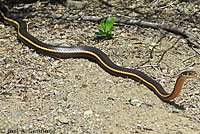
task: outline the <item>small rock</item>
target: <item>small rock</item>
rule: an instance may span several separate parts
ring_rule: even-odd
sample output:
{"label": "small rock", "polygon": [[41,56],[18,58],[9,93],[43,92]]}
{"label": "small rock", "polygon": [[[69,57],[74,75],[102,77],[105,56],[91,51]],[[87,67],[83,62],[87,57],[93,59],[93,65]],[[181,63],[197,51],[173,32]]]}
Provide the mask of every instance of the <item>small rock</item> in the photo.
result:
{"label": "small rock", "polygon": [[134,106],[142,103],[138,100],[136,99],[133,100],[129,103]]}
{"label": "small rock", "polygon": [[65,123],[66,124],[70,122],[70,121],[69,117],[67,117],[63,115],[64,116],[60,116],[58,120],[62,123]]}
{"label": "small rock", "polygon": [[62,109],[58,109],[57,112],[62,113],[64,111]]}
{"label": "small rock", "polygon": [[123,37],[127,37],[128,36],[124,33],[121,33],[122,38]]}
{"label": "small rock", "polygon": [[155,47],[159,45],[160,44],[154,43],[152,43],[151,46]]}
{"label": "small rock", "polygon": [[61,94],[60,93],[60,92],[56,90],[54,90],[54,93],[56,96]]}
{"label": "small rock", "polygon": [[114,84],[114,82],[112,80],[106,79],[106,83],[107,82]]}
{"label": "small rock", "polygon": [[80,1],[76,1],[68,0],[66,3],[67,7],[73,9],[80,9],[84,8],[85,4],[84,2]]}
{"label": "small rock", "polygon": [[21,112],[17,112],[16,111],[12,112],[13,115],[18,118],[22,116],[22,113]]}
{"label": "small rock", "polygon": [[39,55],[40,54],[38,54],[35,52],[34,51],[33,57],[34,59],[38,59]]}
{"label": "small rock", "polygon": [[84,114],[85,116],[89,116],[93,114],[93,111],[92,110],[88,110],[84,112]]}

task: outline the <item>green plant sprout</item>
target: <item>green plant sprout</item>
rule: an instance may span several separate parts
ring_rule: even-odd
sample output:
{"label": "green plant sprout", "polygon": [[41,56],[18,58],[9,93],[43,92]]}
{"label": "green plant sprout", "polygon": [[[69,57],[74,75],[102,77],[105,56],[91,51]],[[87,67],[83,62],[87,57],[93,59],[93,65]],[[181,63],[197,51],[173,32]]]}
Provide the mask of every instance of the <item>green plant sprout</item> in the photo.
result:
{"label": "green plant sprout", "polygon": [[111,32],[115,29],[113,25],[114,23],[114,18],[113,17],[109,17],[106,21],[106,23],[104,23],[104,20],[101,20],[100,24],[97,24],[99,28],[100,29],[96,31],[95,34],[100,36],[103,37],[112,38],[113,36],[113,34]]}

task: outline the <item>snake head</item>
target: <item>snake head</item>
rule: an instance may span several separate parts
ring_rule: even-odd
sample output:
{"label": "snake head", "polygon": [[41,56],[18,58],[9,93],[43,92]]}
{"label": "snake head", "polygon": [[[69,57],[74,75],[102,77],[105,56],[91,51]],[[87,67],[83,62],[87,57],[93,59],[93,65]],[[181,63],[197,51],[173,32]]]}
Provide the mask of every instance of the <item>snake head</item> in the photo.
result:
{"label": "snake head", "polygon": [[185,71],[183,72],[179,75],[185,78],[190,78],[197,77],[197,73],[194,71]]}

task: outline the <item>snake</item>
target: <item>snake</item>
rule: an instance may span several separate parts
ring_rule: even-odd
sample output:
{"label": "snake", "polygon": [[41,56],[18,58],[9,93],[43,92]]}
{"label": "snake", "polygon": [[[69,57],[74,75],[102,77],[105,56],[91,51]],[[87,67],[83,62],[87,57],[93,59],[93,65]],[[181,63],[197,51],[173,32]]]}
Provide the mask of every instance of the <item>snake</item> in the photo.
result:
{"label": "snake", "polygon": [[169,93],[162,87],[160,83],[153,79],[143,72],[136,69],[133,69],[119,66],[112,62],[108,56],[102,51],[101,50],[94,47],[88,46],[71,46],[67,47],[61,46],[55,46],[47,44],[39,40],[30,34],[29,35],[28,28],[28,24],[20,18],[18,18],[12,15],[4,5],[0,5],[0,20],[3,24],[8,25],[14,26],[17,30],[18,39],[26,45],[31,48],[32,48],[38,53],[46,55],[52,57],[60,58],[64,59],[69,58],[83,58],[90,59],[94,61],[106,71],[112,75],[117,76],[119,76],[132,79],[143,84],[148,88],[154,92],[161,100],[169,102],[171,100],[177,97],[179,94],[181,90],[185,80],[188,78],[196,77],[197,73],[194,71],[185,71],[179,74],[179,75],[176,81],[174,88],[171,93]]}

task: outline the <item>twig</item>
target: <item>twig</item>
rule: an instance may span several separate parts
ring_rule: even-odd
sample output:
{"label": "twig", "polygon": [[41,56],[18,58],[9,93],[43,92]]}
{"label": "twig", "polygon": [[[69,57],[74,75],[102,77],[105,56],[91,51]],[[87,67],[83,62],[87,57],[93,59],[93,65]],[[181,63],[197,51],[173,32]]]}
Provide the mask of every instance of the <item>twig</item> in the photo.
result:
{"label": "twig", "polygon": [[16,86],[22,79],[21,77],[8,91],[4,91],[0,92],[0,95],[7,94],[16,87]]}
{"label": "twig", "polygon": [[[149,6],[151,3],[154,3],[151,8],[153,8],[160,0],[155,0],[149,4]],[[154,3],[155,2],[155,3]]]}
{"label": "twig", "polygon": [[174,47],[181,38],[182,37],[178,38],[178,39],[173,45],[163,52],[163,53],[159,61],[158,60],[158,64],[161,62],[164,56],[167,52],[173,48],[174,48]]}
{"label": "twig", "polygon": [[197,53],[197,55],[200,55],[200,52],[196,51],[193,47],[194,46],[190,47],[193,48],[191,49]]}
{"label": "twig", "polygon": [[[153,52],[156,47],[157,46],[159,45],[155,45],[154,47],[153,45],[152,51],[150,53],[150,57],[152,60],[153,56]],[[164,35],[155,43],[157,44],[166,36]]]}
{"label": "twig", "polygon": [[183,63],[188,60],[194,57],[200,56],[200,55],[196,54],[193,55],[183,60],[182,63]]}
{"label": "twig", "polygon": [[[130,17],[125,17],[128,19],[125,19],[115,18],[115,23],[117,23],[129,25],[136,25],[144,27],[149,27],[151,28],[160,30],[161,29],[181,36],[187,40],[190,47],[192,46],[196,48],[200,48],[200,44],[192,42],[192,40],[193,40],[197,41],[198,39],[191,33],[187,32],[183,29],[176,26],[169,26],[165,24],[154,23],[141,20],[137,20]],[[100,20],[108,18],[106,17],[88,16],[66,16],[66,14],[49,14],[44,16],[50,18],[57,19],[61,19],[70,21],[77,20],[97,22]],[[31,15],[27,15],[27,18],[36,17],[34,16],[41,17],[45,17],[40,15],[37,13],[38,14]],[[20,17],[20,15],[18,14],[14,15],[17,17]]]}
{"label": "twig", "polygon": [[171,6],[177,2],[179,2],[179,0],[175,0],[177,1],[171,3],[171,4],[161,7],[160,6],[160,10],[168,7]]}
{"label": "twig", "polygon": [[151,61],[149,58],[148,60],[143,63],[140,64],[135,66],[135,70],[136,69],[140,68],[140,66],[143,66],[147,63]]}
{"label": "twig", "polygon": [[159,67],[159,65],[142,65],[144,66],[140,66],[137,68],[141,68],[152,67]]}

